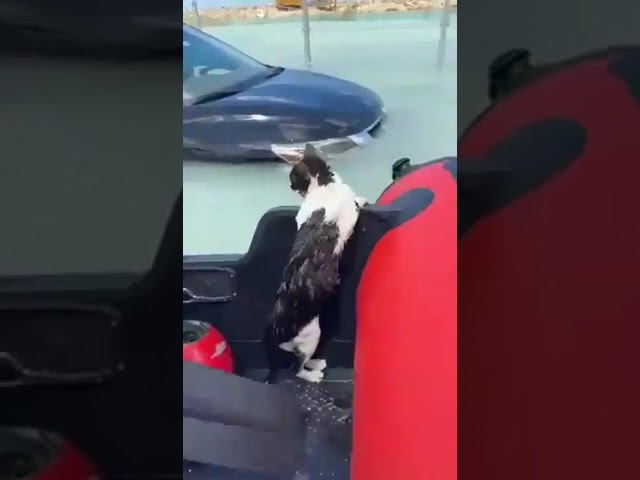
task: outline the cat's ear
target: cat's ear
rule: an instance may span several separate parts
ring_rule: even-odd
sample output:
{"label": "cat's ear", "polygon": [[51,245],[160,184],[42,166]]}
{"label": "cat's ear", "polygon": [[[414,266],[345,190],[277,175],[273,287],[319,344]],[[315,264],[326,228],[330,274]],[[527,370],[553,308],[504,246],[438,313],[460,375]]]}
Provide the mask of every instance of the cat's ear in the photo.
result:
{"label": "cat's ear", "polygon": [[309,177],[310,175],[309,169],[306,163],[301,161],[297,161],[299,162],[294,163],[292,169],[292,174],[298,179],[305,179]]}
{"label": "cat's ear", "polygon": [[311,143],[307,143],[304,150],[303,157],[314,156],[319,156],[319,152],[316,149]]}

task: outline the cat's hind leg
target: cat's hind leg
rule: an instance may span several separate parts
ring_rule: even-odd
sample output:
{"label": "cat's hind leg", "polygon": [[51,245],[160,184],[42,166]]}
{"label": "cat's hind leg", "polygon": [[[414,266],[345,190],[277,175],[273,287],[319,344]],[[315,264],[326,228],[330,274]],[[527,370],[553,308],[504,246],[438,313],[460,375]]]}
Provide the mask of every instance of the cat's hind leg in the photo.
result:
{"label": "cat's hind leg", "polygon": [[294,351],[298,359],[298,363],[296,366],[297,371],[296,375],[305,380],[316,383],[322,380],[324,373],[320,370],[307,370],[305,367],[315,352],[318,346],[320,340],[321,334],[318,317],[314,317],[312,321],[302,329],[293,341],[295,346]]}
{"label": "cat's hind leg", "polygon": [[331,340],[338,332],[337,318],[325,312],[319,317],[320,334],[319,341],[315,351],[305,365],[307,369],[324,371],[327,367],[326,352],[327,347]]}
{"label": "cat's hind leg", "polygon": [[297,377],[312,383],[318,383],[322,381],[324,377],[324,371],[320,370],[309,370],[305,368],[301,368],[296,375]]}
{"label": "cat's hind leg", "polygon": [[325,358],[325,352],[327,344],[330,339],[330,332],[326,331],[323,327],[321,331],[318,344],[314,352],[309,360],[305,364],[305,368],[311,370],[324,371],[327,366],[327,362]]}
{"label": "cat's hind leg", "polygon": [[323,371],[325,370],[327,366],[327,362],[325,359],[321,358],[311,358],[313,359],[308,360],[305,366],[306,369],[314,371]]}

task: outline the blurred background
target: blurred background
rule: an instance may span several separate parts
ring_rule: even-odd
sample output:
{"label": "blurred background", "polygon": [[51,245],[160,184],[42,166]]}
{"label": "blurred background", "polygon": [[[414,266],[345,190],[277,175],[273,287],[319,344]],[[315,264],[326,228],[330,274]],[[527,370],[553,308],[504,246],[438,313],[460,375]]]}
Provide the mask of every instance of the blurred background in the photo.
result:
{"label": "blurred background", "polygon": [[[370,135],[353,139],[359,146],[330,155],[331,166],[360,194],[374,201],[391,181],[391,165],[397,159],[408,156],[415,165],[455,154],[457,137],[457,3],[428,0],[387,0],[346,2],[331,0],[317,0],[305,5],[298,0],[188,0],[183,2],[184,22],[267,65],[324,74],[353,82],[374,92],[384,105],[385,116]],[[183,163],[184,213],[183,251],[185,255],[235,253],[246,253],[260,217],[271,207],[300,204],[289,188],[287,165],[283,161],[233,162],[188,159]],[[190,48],[191,42],[185,41],[182,48]]]}

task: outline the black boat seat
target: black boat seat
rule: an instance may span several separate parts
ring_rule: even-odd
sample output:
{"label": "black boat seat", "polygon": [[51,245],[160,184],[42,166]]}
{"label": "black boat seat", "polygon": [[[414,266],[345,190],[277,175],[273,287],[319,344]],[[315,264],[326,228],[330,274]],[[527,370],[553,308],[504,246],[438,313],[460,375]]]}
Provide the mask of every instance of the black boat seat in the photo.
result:
{"label": "black boat seat", "polygon": [[291,473],[304,455],[304,433],[299,402],[292,392],[246,378],[211,369],[189,362],[183,362],[183,461],[188,462],[279,475]]}

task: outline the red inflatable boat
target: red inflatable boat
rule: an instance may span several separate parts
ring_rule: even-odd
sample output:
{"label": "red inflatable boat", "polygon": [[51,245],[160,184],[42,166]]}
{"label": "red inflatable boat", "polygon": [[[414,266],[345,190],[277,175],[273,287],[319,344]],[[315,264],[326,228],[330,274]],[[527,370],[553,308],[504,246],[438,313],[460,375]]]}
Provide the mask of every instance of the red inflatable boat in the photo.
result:
{"label": "red inflatable boat", "polygon": [[409,192],[424,190],[433,191],[433,201],[428,207],[400,225],[391,229],[380,239],[371,253],[363,273],[357,295],[357,325],[354,398],[354,438],[352,462],[352,480],[392,479],[411,480],[456,480],[456,249],[456,174],[454,160],[443,160],[415,169],[392,184],[379,199],[378,204],[387,206]]}
{"label": "red inflatable boat", "polygon": [[640,225],[637,214],[640,137],[640,46],[615,47],[532,70],[471,125],[459,142],[459,185],[470,204],[461,204],[461,234],[458,253],[460,269],[459,298],[460,406],[465,435],[461,439],[461,467],[475,477],[496,480],[640,479],[638,458],[640,422],[640,384],[638,376],[640,334],[638,285]]}

